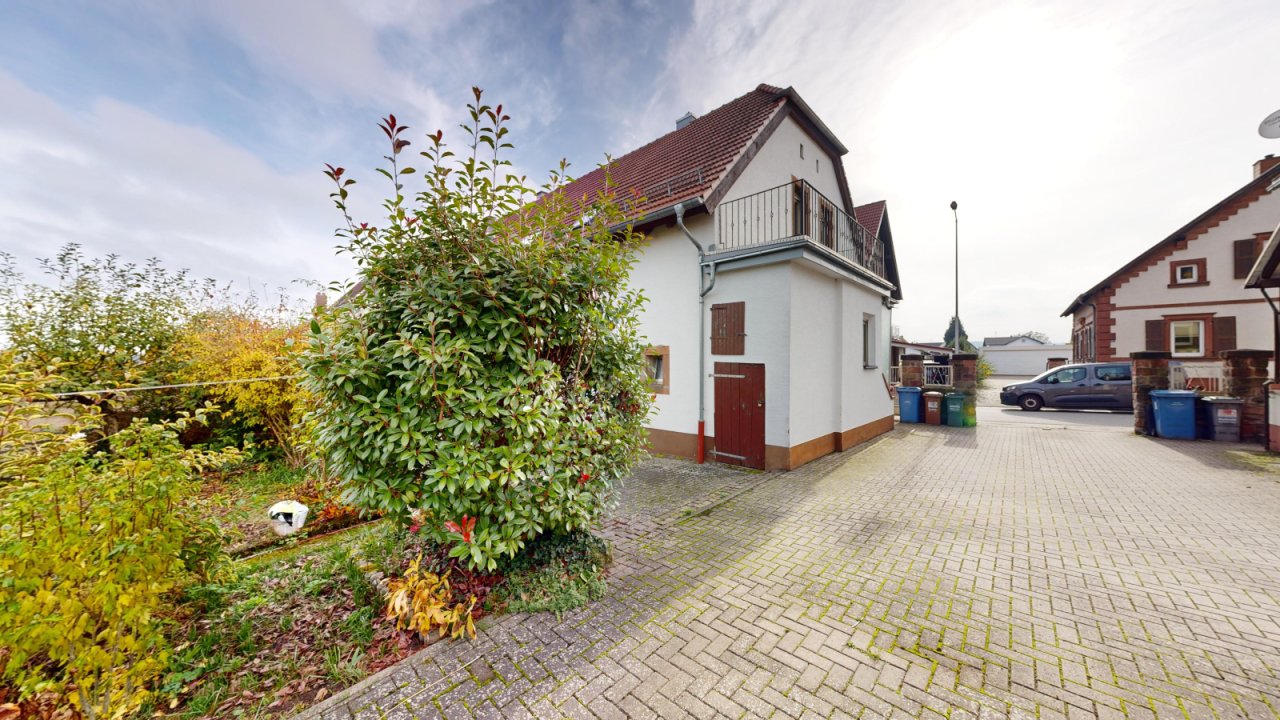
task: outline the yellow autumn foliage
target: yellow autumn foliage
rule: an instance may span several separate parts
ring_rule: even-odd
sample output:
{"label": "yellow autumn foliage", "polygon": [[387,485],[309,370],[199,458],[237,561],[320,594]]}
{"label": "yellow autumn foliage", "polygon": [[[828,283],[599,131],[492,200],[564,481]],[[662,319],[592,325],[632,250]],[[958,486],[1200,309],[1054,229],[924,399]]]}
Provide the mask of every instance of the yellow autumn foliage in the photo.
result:
{"label": "yellow autumn foliage", "polygon": [[447,572],[443,576],[420,569],[421,555],[409,564],[404,578],[390,580],[389,587],[387,617],[396,620],[398,629],[415,632],[426,640],[433,630],[438,630],[441,638],[446,636],[474,638],[476,633],[473,617],[474,608],[477,601],[475,596],[471,596],[468,603],[454,602]]}
{"label": "yellow autumn foliage", "polygon": [[290,342],[302,339],[305,333],[304,326],[274,320],[246,310],[228,308],[200,314],[191,322],[180,344],[186,381],[193,382],[262,378],[279,378],[283,379],[231,383],[203,387],[204,394],[222,407],[224,412],[238,415],[244,422],[264,428],[283,453],[290,466],[298,467],[306,460],[295,427],[304,399],[297,377],[301,372]]}

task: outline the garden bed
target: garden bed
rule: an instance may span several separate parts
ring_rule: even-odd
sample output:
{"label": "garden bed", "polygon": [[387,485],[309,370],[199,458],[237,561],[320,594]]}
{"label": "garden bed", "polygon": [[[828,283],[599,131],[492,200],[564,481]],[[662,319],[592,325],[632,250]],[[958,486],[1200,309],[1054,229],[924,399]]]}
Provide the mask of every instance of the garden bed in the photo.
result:
{"label": "garden bed", "polygon": [[609,553],[607,542],[585,533],[539,540],[491,574],[469,573],[450,564],[446,550],[385,522],[376,522],[235,563],[229,576],[220,582],[189,589],[176,618],[171,641],[175,650],[170,673],[148,714],[171,718],[282,717],[321,700],[441,639],[436,632],[427,639],[402,631],[386,616],[385,579],[400,576],[411,560],[421,557],[422,568],[448,574],[455,600],[477,597],[473,619],[498,612],[566,611],[602,596]]}
{"label": "garden bed", "polygon": [[[217,523],[225,535],[228,553],[235,557],[240,557],[294,541],[298,538],[317,535],[354,525],[372,519],[363,516],[354,508],[341,503],[335,484],[310,478],[305,469],[290,469],[281,460],[256,463],[230,471],[214,472],[205,474],[197,503],[200,512]],[[270,506],[281,500],[297,500],[308,506],[310,512],[306,525],[297,533],[284,538],[276,534],[267,515]]]}

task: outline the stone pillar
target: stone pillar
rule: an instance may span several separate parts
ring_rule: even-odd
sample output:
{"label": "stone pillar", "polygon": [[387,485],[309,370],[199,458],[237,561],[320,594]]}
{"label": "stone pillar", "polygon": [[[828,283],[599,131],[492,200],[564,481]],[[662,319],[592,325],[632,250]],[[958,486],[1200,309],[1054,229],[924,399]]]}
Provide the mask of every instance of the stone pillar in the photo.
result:
{"label": "stone pillar", "polygon": [[906,387],[924,387],[924,356],[920,354],[910,354],[901,356],[900,385]]}
{"label": "stone pillar", "polygon": [[1067,363],[1068,359],[1060,357],[1053,357],[1047,359],[1045,370],[1049,370],[1061,366]]}
{"label": "stone pillar", "polygon": [[957,392],[961,392],[971,397],[976,396],[977,388],[977,365],[978,355],[974,353],[958,353],[953,355],[951,359],[952,371],[952,385]]}
{"label": "stone pillar", "polygon": [[1245,349],[1238,349],[1220,352],[1224,365],[1224,389],[1226,394],[1243,400],[1240,434],[1243,442],[1263,442],[1268,434],[1266,411],[1267,384],[1272,351]]}
{"label": "stone pillar", "polygon": [[1134,421],[1134,432],[1141,435],[1154,434],[1154,427],[1148,427],[1148,416],[1151,403],[1150,391],[1169,388],[1169,367],[1170,353],[1161,351],[1140,351],[1131,354]]}

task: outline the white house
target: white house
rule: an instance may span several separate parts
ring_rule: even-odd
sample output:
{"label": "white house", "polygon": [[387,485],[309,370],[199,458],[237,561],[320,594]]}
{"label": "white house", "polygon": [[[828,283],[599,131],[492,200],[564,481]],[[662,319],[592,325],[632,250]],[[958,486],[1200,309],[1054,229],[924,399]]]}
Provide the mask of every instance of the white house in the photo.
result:
{"label": "white house", "polygon": [[1001,336],[984,338],[980,352],[992,368],[992,374],[1015,376],[1036,375],[1047,369],[1049,360],[1060,358],[1068,361],[1072,356],[1072,348],[1070,344],[1052,344],[1024,335],[1017,336]]}
{"label": "white house", "polygon": [[[790,469],[830,452],[846,449],[893,428],[893,407],[888,380],[892,305],[902,297],[886,207],[864,208],[863,218],[875,218],[874,229],[858,223],[841,159],[847,150],[793,89],[764,85],[698,118],[686,115],[672,132],[610,163],[614,187],[642,197],[631,210],[647,240],[631,280],[649,298],[642,319],[657,406],[649,430],[650,445],[657,452],[706,459],[758,468]],[[564,188],[573,197],[593,193],[603,185],[604,169],[598,169]]]}
{"label": "white house", "polygon": [[1269,155],[1253,165],[1253,179],[1077,297],[1062,315],[1073,316],[1074,359],[1078,361],[1106,361],[1125,358],[1137,350],[1170,351],[1175,361],[1205,365],[1216,362],[1220,351],[1238,348],[1267,349],[1273,346],[1273,316],[1266,299],[1244,285],[1264,242],[1280,221],[1280,192],[1272,189],[1280,177],[1280,159]]}

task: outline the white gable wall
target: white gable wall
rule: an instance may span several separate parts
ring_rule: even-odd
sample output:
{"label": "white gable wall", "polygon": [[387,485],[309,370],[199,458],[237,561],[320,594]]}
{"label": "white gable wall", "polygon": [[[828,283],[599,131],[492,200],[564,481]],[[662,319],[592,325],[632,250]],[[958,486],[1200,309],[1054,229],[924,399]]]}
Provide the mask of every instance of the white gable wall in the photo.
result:
{"label": "white gable wall", "polygon": [[[790,182],[792,177],[806,180],[829,199],[838,205],[842,205],[836,170],[836,160],[822,150],[820,145],[792,118],[788,117],[778,127],[727,192],[722,202],[728,201],[780,186]],[[803,144],[803,158],[799,155]]]}
{"label": "white gable wall", "polygon": [[[1258,291],[1243,288],[1244,280],[1234,278],[1233,241],[1253,238],[1256,233],[1272,233],[1280,219],[1280,191],[1273,191],[1189,242],[1186,246],[1117,288],[1113,301],[1116,339],[1113,351],[1116,357],[1127,357],[1133,352],[1145,350],[1145,322],[1168,315],[1206,313],[1237,317],[1237,348],[1270,349],[1273,344],[1270,311]],[[1170,288],[1170,265],[1181,261],[1204,258],[1208,285]]]}

